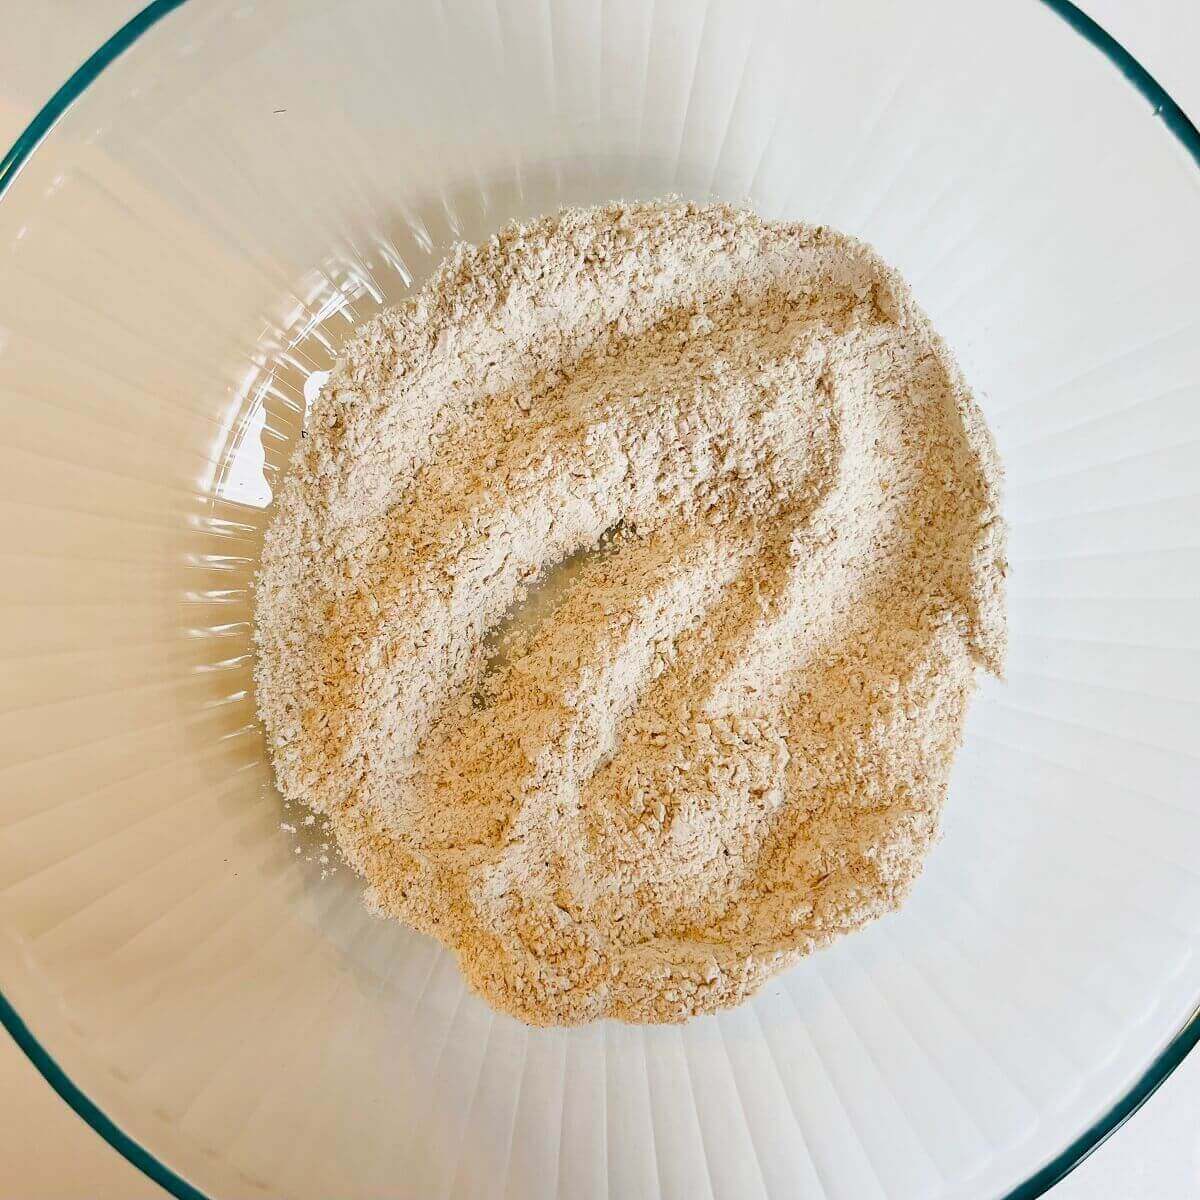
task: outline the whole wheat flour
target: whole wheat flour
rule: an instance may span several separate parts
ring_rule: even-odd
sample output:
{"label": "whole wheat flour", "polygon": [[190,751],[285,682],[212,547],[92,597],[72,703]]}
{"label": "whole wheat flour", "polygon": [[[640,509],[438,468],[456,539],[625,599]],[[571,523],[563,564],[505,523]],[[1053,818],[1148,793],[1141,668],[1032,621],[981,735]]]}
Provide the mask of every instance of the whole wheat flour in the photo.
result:
{"label": "whole wheat flour", "polygon": [[[470,984],[494,1005],[534,1024],[569,1024],[607,1016],[642,1022],[676,1021],[736,1003],[797,958],[900,904],[934,838],[976,666],[1001,671],[1005,640],[1000,470],[981,417],[951,359],[900,279],[863,244],[819,226],[770,223],[731,207],[662,203],[567,211],[456,251],[418,296],[362,327],[314,404],[266,540],[257,596],[258,696],[281,791],[328,817],[343,856],[369,882],[369,903],[454,947]],[[568,559],[573,571],[540,616],[498,639],[502,619],[548,569]]]}

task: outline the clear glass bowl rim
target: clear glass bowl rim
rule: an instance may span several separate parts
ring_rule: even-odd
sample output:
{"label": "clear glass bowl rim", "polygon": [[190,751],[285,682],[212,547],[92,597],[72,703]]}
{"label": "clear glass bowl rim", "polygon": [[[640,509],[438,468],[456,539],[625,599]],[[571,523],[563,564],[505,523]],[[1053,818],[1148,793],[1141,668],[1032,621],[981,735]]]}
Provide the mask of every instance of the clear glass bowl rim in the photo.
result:
{"label": "clear glass bowl rim", "polygon": [[[1034,1200],[1058,1183],[1114,1133],[1148,1100],[1200,1042],[1200,1003],[1163,1049],[1147,1066],[1138,1079],[1098,1120],[1083,1130],[1050,1161],[999,1200]],[[0,1022],[47,1082],[84,1121],[127,1160],[179,1200],[213,1200],[174,1171],[126,1133],[75,1084],[8,1001],[0,985]],[[23,166],[63,115],[105,69],[165,16],[184,5],[188,0],[153,0],[103,43],[52,95],[0,160],[0,201]],[[1151,105],[1154,113],[1200,168],[1200,130],[1143,65],[1119,42],[1069,0],[1040,0],[1108,60]]]}

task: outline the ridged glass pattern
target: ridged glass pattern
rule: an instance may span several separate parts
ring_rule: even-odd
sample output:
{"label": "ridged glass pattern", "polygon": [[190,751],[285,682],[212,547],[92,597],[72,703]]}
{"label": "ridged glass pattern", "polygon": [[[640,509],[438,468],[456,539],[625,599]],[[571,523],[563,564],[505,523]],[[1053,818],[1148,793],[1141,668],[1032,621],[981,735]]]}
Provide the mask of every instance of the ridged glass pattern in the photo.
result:
{"label": "ridged glass pattern", "polygon": [[[1200,180],[1194,163],[1114,67],[1045,6],[965,0],[446,0],[208,1],[167,14],[97,78],[25,164],[0,201],[0,985],[45,1051],[130,1139],[210,1198],[631,1199],[977,1200],[1008,1195],[1116,1105],[1178,1033],[1200,997],[1200,306]],[[1008,470],[1012,647],[1007,681],[983,684],[958,763],[942,841],[905,911],[805,962],[740,1009],[678,1028],[527,1029],[467,993],[453,958],[430,940],[367,916],[349,872],[326,873],[318,830],[286,835],[252,702],[249,588],[270,503],[313,390],[356,324],[421,283],[452,243],[569,203],[669,194],[751,201],[762,213],[828,223],[867,239],[906,274],[979,390]]]}

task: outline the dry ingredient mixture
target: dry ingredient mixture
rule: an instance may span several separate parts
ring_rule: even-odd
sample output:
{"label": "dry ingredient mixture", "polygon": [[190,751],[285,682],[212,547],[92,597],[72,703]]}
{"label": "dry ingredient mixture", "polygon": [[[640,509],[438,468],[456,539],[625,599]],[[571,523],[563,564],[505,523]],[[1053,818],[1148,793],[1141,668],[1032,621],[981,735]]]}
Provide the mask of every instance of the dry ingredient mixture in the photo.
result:
{"label": "dry ingredient mixture", "polygon": [[[369,883],[369,904],[453,946],[470,983],[493,1005],[534,1024],[571,1024],[606,1016],[641,1022],[677,1021],[739,1002],[786,965],[901,903],[934,837],[977,665],[999,674],[1005,646],[1000,468],[979,412],[947,351],[901,281],[867,246],[823,227],[765,222],[743,209],[669,202],[566,211],[457,250],[414,300],[381,314],[358,332],[315,403],[267,536],[257,594],[258,698],[282,792],[327,817],[343,856]],[[560,587],[522,622],[504,621],[548,571],[568,561]]]}

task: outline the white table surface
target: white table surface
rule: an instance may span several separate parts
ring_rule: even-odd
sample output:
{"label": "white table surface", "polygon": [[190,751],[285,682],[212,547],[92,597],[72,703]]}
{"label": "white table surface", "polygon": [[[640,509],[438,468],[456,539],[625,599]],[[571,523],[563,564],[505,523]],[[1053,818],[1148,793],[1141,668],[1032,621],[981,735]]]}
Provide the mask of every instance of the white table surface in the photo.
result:
{"label": "white table surface", "polygon": [[[112,1150],[59,1100],[11,1041],[0,1032],[0,1200],[161,1200],[165,1193]],[[1200,1054],[1198,1050],[1126,1125],[1051,1193],[1053,1200],[1200,1200]],[[84,58],[144,4],[135,0],[0,0],[0,150],[7,147],[38,108]],[[1132,51],[1195,120],[1200,118],[1200,0],[1081,0],[1081,6]],[[994,0],[998,3],[1021,3],[1033,0]]]}

